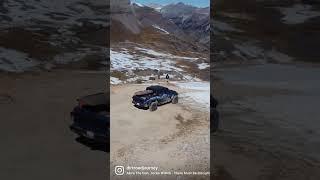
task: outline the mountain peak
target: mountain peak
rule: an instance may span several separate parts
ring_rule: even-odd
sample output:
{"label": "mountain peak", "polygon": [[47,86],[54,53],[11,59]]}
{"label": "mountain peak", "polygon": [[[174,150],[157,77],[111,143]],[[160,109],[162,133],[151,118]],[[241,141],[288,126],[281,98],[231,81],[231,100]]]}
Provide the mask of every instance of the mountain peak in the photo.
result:
{"label": "mountain peak", "polygon": [[147,5],[147,6],[154,9],[158,11],[160,11],[163,6],[163,5],[156,3],[150,3],[148,4]]}

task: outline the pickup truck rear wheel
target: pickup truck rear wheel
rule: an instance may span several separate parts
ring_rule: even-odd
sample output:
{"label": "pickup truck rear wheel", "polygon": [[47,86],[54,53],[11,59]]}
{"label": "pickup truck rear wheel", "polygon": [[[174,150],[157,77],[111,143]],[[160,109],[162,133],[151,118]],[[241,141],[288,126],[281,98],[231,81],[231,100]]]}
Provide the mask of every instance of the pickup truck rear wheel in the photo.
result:
{"label": "pickup truck rear wheel", "polygon": [[151,111],[153,111],[157,110],[158,102],[152,102],[149,107],[150,112]]}
{"label": "pickup truck rear wheel", "polygon": [[178,102],[178,96],[174,96],[172,99],[172,104],[177,104]]}

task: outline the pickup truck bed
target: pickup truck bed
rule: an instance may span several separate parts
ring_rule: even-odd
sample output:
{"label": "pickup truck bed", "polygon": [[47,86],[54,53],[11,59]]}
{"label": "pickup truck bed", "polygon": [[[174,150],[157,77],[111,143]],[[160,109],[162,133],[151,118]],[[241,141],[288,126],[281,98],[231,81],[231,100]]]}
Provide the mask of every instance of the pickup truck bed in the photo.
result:
{"label": "pickup truck bed", "polygon": [[78,99],[78,104],[73,110],[70,114],[73,122],[70,126],[71,130],[80,136],[87,138],[96,142],[104,143],[109,140],[110,124],[110,118],[108,110],[107,99],[107,95],[104,93],[100,93],[96,94],[90,95]]}

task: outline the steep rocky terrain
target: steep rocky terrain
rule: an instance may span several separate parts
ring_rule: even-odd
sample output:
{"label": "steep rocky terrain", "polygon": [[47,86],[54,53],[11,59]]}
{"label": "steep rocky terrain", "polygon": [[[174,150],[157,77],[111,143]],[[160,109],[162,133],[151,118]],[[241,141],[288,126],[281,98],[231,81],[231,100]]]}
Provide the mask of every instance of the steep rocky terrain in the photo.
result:
{"label": "steep rocky terrain", "polygon": [[223,0],[214,0],[212,8],[213,16],[211,20],[213,27],[212,55],[213,64],[211,76],[214,81],[214,89],[210,89],[219,101],[218,107],[221,119],[220,130],[211,142],[216,144],[214,161],[218,174],[214,179],[250,179],[295,180],[308,179],[317,180],[319,176],[319,154],[317,150],[320,146],[317,140],[319,126],[318,119],[318,112],[314,104],[320,100],[317,84],[319,74],[319,32],[320,16],[319,1],[289,0],[282,1],[268,0],[245,0],[241,1]]}
{"label": "steep rocky terrain", "polygon": [[79,140],[75,134],[70,131],[69,126],[72,122],[70,118],[70,112],[77,103],[76,99],[83,96],[109,90],[106,86],[106,75],[105,66],[108,42],[108,16],[109,6],[106,0],[55,0],[51,1],[45,0],[0,0],[0,112],[2,120],[1,133],[5,137],[2,142],[0,158],[2,162],[0,179],[24,179],[28,180],[55,179],[100,179],[104,180],[108,178],[108,157],[106,145],[102,145],[97,152],[87,143]]}
{"label": "steep rocky terrain", "polygon": [[155,3],[151,3],[147,4],[147,6],[153,8],[158,11],[160,11],[163,6],[164,5],[162,5]]}
{"label": "steep rocky terrain", "polygon": [[28,70],[49,69],[67,64],[71,67],[80,68],[98,69],[101,68],[101,63],[106,61],[105,55],[108,39],[108,28],[109,22],[107,14],[109,10],[109,6],[106,1],[98,0],[91,1],[77,0],[59,0],[55,1],[35,0],[24,1],[16,0],[9,0],[0,2],[0,71],[21,72]]}
{"label": "steep rocky terrain", "polygon": [[170,74],[173,79],[205,80],[209,80],[209,48],[195,41],[191,38],[183,38],[188,35],[185,31],[173,22],[166,18],[158,11],[153,8],[140,4],[132,3],[128,0],[110,2],[112,11],[110,36],[111,40],[111,75],[112,83],[116,84],[121,82],[146,81],[150,78],[159,74]]}
{"label": "steep rocky terrain", "polygon": [[[118,32],[111,33],[115,39],[122,38],[118,40],[128,39],[133,37],[124,37],[123,35],[133,33],[129,36],[133,36],[139,34],[144,34],[139,31],[146,29],[153,29],[163,34],[169,34],[174,36],[181,41],[186,41],[190,44],[196,46],[203,51],[207,51],[209,48],[209,33],[210,29],[209,22],[209,8],[198,8],[191,6],[185,5],[182,3],[169,5],[161,8],[161,9],[156,5],[152,4],[149,6],[135,3],[131,3],[127,0],[121,3],[121,5],[117,5],[117,2],[113,3],[114,8],[112,7],[111,9],[115,9],[112,14],[112,20],[115,20],[113,28],[110,30],[122,29],[123,32],[123,28],[117,24],[118,22],[129,31],[124,34]],[[182,12],[173,16],[169,16],[169,12],[173,11],[179,11],[183,10]],[[191,11],[183,11],[188,8],[191,8]],[[121,37],[117,37],[117,34],[121,34]]]}
{"label": "steep rocky terrain", "polygon": [[214,44],[212,48],[214,56],[214,61],[229,63],[264,63],[268,62],[277,63],[289,63],[297,61],[315,62],[319,62],[318,46],[317,45],[320,40],[319,30],[320,16],[319,1],[297,1],[293,0],[281,1],[263,0],[265,1],[247,0],[243,1],[219,0],[213,1],[213,17],[212,21],[214,32]]}
{"label": "steep rocky terrain", "polygon": [[174,4],[170,4],[163,7],[162,7],[160,11],[163,17],[174,23],[188,35],[198,42],[207,45],[209,48],[210,38],[210,9],[209,7],[205,8],[199,8],[189,5],[179,2],[181,3]]}

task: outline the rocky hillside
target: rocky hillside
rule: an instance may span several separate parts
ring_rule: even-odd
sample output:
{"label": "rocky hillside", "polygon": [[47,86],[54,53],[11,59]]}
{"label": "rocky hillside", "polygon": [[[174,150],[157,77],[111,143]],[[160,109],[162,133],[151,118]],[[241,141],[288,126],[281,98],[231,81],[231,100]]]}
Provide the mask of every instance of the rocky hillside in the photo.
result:
{"label": "rocky hillside", "polygon": [[109,6],[106,1],[100,0],[94,0],[89,2],[84,0],[58,0],[54,1],[38,0],[29,0],[27,1],[13,0],[0,1],[0,71],[19,72],[44,69],[49,70],[55,67],[64,67],[98,69],[104,66],[100,63],[105,63],[105,54],[108,41],[108,29],[109,23],[108,16]]}
{"label": "rocky hillside", "polygon": [[[132,11],[134,15],[139,21],[140,25],[144,28],[152,27],[163,33],[174,35],[175,37],[189,42],[203,49],[209,49],[209,44],[210,36],[209,34],[210,30],[209,19],[210,19],[209,15],[210,11],[209,8],[198,8],[191,6],[186,5],[182,3],[168,5],[163,7],[159,5],[155,4],[144,5],[135,3],[131,4]],[[131,23],[130,28],[134,27]]]}
{"label": "rocky hillside", "polygon": [[292,0],[280,1],[266,0],[262,1],[252,0],[237,1],[227,0],[217,0],[213,2],[214,15],[212,21],[214,31],[214,35],[212,59],[217,62],[230,63],[264,63],[268,62],[275,63],[291,63],[299,61],[314,62],[319,62],[318,46],[320,39],[320,1],[312,0]]}
{"label": "rocky hillside", "polygon": [[177,80],[208,80],[209,76],[209,48],[191,39],[185,38],[177,35],[188,35],[180,27],[173,22],[163,16],[160,12],[153,8],[141,4],[131,3],[127,0],[121,0],[111,3],[112,14],[111,19],[111,29],[110,33],[111,41],[111,48],[110,52],[111,58],[111,82],[114,84],[139,81],[146,81],[154,78],[160,74],[170,74],[170,77]]}
{"label": "rocky hillside", "polygon": [[199,42],[208,46],[209,48],[210,36],[210,9],[209,7],[205,8],[199,8],[182,3],[179,3],[175,4],[170,4],[166,6],[162,7],[160,11],[163,17],[174,23],[184,32],[189,36],[190,36],[195,40]]}
{"label": "rocky hillside", "polygon": [[147,6],[152,8],[158,11],[162,10],[160,9],[163,8],[163,5],[162,5],[155,3],[151,3],[147,4]]}

